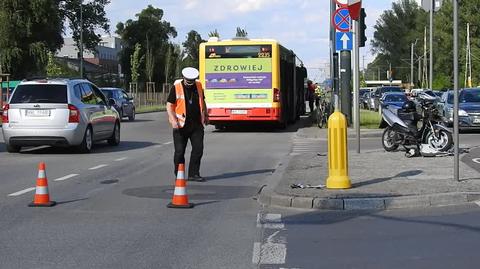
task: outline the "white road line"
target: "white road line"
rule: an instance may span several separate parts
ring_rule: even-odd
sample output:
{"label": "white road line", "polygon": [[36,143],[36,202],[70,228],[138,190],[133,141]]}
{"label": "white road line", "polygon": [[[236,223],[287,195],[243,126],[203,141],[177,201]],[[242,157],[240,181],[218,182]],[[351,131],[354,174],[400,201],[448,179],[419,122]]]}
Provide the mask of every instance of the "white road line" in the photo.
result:
{"label": "white road line", "polygon": [[168,142],[162,144],[164,145],[169,145],[173,143],[172,141]]}
{"label": "white road line", "polygon": [[480,201],[476,201],[475,204],[478,204],[476,205],[480,206]]}
{"label": "white road line", "polygon": [[8,196],[12,197],[19,196],[26,193],[30,192],[36,189],[35,187],[30,187],[32,188],[28,188],[14,193],[9,194]]}
{"label": "white road line", "polygon": [[79,175],[80,174],[69,174],[71,175],[66,175],[66,176],[59,178],[53,180],[55,181],[62,181],[70,179]]}
{"label": "white road line", "polygon": [[254,245],[253,250],[252,263],[255,264],[260,264],[261,247],[261,243],[257,242],[255,242]]}
{"label": "white road line", "polygon": [[114,161],[119,162],[127,159],[127,157],[124,157],[122,158],[117,159]]}
{"label": "white road line", "polygon": [[109,165],[103,164],[101,165],[96,166],[94,167],[88,169],[90,170],[96,170],[107,166]]}
{"label": "white road line", "polygon": [[476,158],[472,160],[474,162],[478,164],[480,164],[480,158]]}

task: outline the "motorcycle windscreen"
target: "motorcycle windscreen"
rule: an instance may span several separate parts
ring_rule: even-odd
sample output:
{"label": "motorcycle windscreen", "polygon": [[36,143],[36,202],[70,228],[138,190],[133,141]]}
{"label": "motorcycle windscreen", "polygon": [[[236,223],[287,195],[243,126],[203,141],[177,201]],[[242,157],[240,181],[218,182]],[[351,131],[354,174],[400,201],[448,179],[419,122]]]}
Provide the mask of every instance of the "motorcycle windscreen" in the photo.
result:
{"label": "motorcycle windscreen", "polygon": [[382,112],[383,119],[391,126],[392,126],[395,124],[397,124],[403,127],[408,129],[408,126],[394,113],[388,109],[383,109]]}

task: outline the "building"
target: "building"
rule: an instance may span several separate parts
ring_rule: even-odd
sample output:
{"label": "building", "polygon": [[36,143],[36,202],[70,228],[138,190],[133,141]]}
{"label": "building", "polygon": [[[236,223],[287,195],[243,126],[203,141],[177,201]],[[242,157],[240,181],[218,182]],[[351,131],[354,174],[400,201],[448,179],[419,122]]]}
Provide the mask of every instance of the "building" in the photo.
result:
{"label": "building", "polygon": [[[84,61],[94,65],[98,67],[98,72],[103,73],[119,74],[121,72],[119,64],[119,54],[122,49],[121,39],[117,37],[108,36],[106,37],[102,37],[102,39],[97,47],[95,52],[84,50]],[[70,62],[74,59],[79,59],[79,51],[77,47],[73,38],[64,38],[64,44],[60,51],[56,55],[56,57],[66,59]]]}

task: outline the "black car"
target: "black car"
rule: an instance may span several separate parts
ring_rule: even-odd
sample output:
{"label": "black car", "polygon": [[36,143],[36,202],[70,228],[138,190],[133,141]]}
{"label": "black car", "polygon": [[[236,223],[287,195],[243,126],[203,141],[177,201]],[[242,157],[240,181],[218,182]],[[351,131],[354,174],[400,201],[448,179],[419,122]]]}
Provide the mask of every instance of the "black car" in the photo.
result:
{"label": "black car", "polygon": [[[462,129],[480,129],[480,88],[469,88],[460,90],[459,97],[459,127]],[[440,111],[443,111],[443,115],[449,120],[449,125],[451,126],[453,122],[453,107],[454,97],[453,91],[448,91],[443,94],[441,100],[440,107]]]}
{"label": "black car", "polygon": [[118,112],[121,118],[127,117],[131,121],[135,121],[135,105],[133,101],[133,98],[128,95],[123,89],[119,88],[100,88],[103,94],[109,99],[114,99],[115,103],[114,107]]}

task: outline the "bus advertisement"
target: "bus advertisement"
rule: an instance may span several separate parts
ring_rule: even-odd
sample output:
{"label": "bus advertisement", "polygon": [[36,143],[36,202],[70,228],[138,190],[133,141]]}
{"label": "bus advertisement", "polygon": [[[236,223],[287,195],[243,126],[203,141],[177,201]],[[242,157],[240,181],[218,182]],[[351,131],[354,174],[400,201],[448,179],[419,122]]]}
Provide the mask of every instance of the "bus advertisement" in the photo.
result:
{"label": "bus advertisement", "polygon": [[297,78],[295,64],[296,58],[293,52],[287,50],[272,40],[255,40],[242,39],[238,40],[214,41],[201,44],[200,49],[200,79],[205,88],[205,94],[210,122],[218,128],[228,125],[241,122],[268,122],[277,123],[285,127],[288,122],[294,122],[300,115],[301,111],[299,111],[300,103],[303,99],[303,86],[298,87],[299,83],[295,79],[304,81],[303,72]]}

